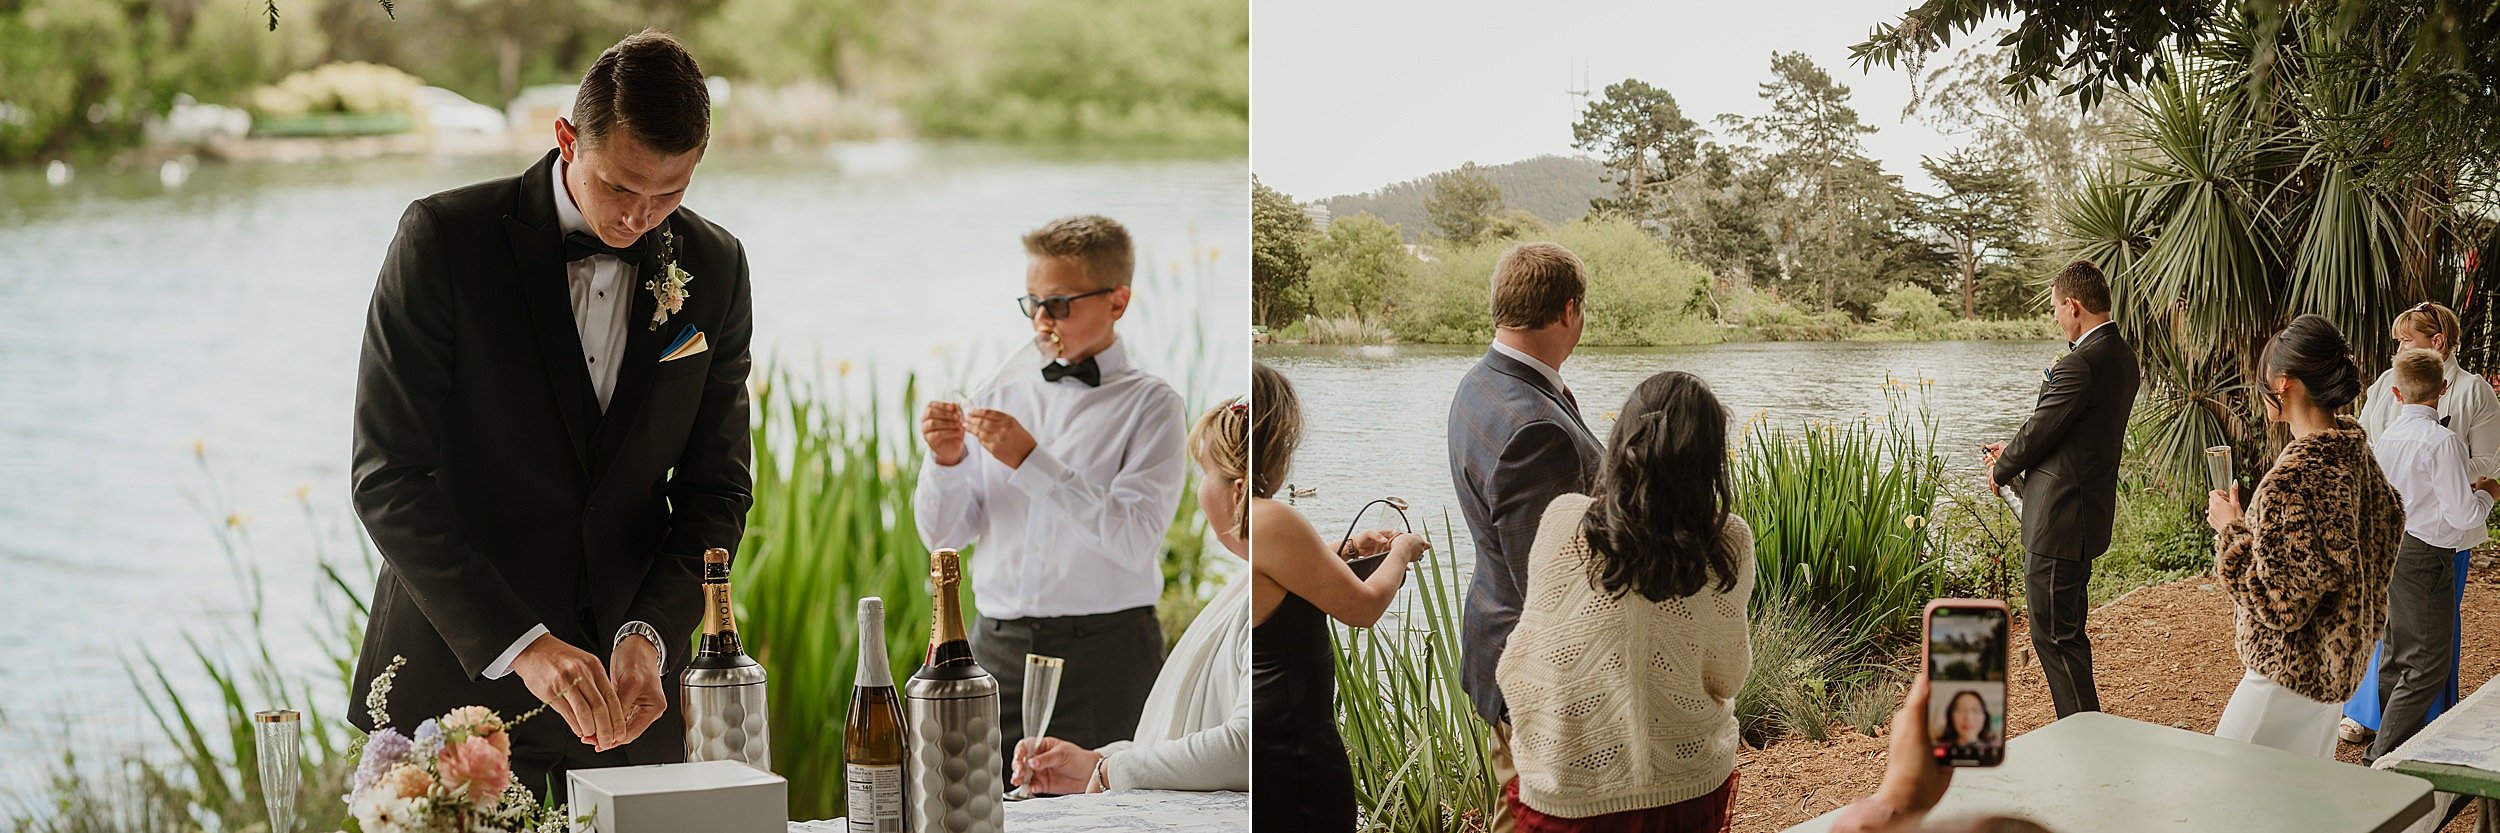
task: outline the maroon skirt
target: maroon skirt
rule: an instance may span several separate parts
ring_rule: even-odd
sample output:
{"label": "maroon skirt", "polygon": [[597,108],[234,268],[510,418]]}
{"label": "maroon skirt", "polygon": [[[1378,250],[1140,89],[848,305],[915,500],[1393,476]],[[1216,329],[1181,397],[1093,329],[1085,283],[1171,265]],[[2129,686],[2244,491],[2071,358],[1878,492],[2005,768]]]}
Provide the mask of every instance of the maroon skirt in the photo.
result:
{"label": "maroon skirt", "polygon": [[1516,777],[1503,786],[1502,798],[1515,820],[1517,833],[1727,833],[1731,828],[1733,799],[1736,791],[1737,774],[1732,772],[1726,782],[1710,793],[1670,805],[1611,813],[1584,818],[1569,818],[1542,814],[1520,801]]}

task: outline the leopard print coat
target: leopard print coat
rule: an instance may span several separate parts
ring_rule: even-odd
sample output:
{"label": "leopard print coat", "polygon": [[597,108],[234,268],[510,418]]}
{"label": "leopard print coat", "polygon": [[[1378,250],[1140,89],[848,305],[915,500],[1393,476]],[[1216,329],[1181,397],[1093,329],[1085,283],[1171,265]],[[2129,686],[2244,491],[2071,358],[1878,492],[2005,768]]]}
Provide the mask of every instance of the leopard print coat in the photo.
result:
{"label": "leopard print coat", "polygon": [[2294,692],[2319,702],[2340,703],[2350,696],[2361,679],[2384,621],[2388,585],[2403,532],[2402,500],[2380,471],[2362,430],[2351,418],[2339,418],[2340,428],[2290,442],[2260,484],[2243,519],[2229,524],[2216,537],[2216,571],[2235,603],[2236,649],[2247,668]]}

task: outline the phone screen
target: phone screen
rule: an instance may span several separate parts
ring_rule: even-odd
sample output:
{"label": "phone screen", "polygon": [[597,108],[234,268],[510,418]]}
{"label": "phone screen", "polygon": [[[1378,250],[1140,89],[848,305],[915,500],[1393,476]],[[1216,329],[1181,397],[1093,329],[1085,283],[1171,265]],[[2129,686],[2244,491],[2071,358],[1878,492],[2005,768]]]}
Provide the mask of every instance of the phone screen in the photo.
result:
{"label": "phone screen", "polygon": [[1934,758],[1949,766],[1996,766],[2002,762],[2004,746],[2008,623],[2005,608],[1938,606],[1928,616],[1926,650],[1931,687],[1928,721]]}

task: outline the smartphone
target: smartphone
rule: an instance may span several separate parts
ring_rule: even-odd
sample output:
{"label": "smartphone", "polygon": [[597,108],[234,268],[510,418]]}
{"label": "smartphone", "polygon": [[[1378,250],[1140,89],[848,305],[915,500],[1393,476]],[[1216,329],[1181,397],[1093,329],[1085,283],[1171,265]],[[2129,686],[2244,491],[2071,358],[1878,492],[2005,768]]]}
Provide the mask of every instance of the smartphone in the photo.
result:
{"label": "smartphone", "polygon": [[1936,599],[1924,608],[1924,665],[1930,681],[1928,721],[1932,755],[1942,765],[1960,767],[1992,767],[2002,764],[2005,744],[2009,618],[2007,606],[2002,601],[1971,599]]}

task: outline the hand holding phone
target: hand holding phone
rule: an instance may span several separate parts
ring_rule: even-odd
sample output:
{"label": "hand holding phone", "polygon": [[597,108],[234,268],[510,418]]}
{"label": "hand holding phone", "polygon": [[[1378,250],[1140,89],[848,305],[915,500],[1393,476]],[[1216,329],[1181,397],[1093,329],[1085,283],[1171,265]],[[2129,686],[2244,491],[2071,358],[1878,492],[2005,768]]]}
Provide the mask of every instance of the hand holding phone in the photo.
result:
{"label": "hand holding phone", "polygon": [[1924,611],[1923,670],[1929,684],[1927,729],[1930,753],[1941,766],[1976,767],[1999,766],[2003,761],[2007,686],[2008,608],[2000,600],[1940,599],[1932,601]]}

